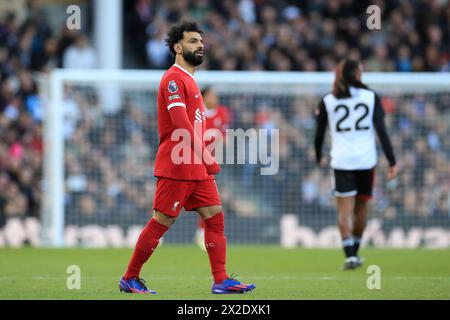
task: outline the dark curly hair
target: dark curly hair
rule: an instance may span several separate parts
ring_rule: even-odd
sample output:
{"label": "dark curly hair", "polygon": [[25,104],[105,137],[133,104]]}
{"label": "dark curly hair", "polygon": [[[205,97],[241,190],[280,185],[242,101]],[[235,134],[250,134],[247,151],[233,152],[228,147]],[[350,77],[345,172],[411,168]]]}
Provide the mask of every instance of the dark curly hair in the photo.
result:
{"label": "dark curly hair", "polygon": [[173,47],[176,43],[183,39],[183,33],[186,32],[196,32],[203,35],[203,31],[201,30],[196,22],[188,21],[183,21],[183,22],[171,26],[169,31],[168,34],[168,38],[165,39],[165,43],[169,48],[170,53],[175,57],[176,53]]}

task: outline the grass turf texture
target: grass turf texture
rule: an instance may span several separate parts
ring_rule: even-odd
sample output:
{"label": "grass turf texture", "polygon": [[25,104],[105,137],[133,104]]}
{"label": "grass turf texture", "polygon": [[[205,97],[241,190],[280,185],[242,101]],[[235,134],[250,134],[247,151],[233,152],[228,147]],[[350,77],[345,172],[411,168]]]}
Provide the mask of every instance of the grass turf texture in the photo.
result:
{"label": "grass turf texture", "polygon": [[[339,249],[303,249],[285,250],[272,246],[229,246],[227,268],[229,273],[233,272],[238,273],[240,281],[256,283],[257,287],[253,292],[242,295],[214,295],[210,294],[211,280],[207,254],[194,246],[184,246],[162,245],[153,255],[150,262],[145,265],[141,274],[151,289],[157,291],[158,295],[140,295],[120,293],[118,289],[118,281],[124,271],[132,252],[130,249],[0,249],[0,299],[145,299],[158,300],[163,299],[180,300],[271,299],[275,300],[328,299],[450,299],[450,250],[417,250],[375,249],[363,248],[361,253],[365,258],[364,266],[356,270],[340,271],[344,256]],[[69,265],[78,265],[81,269],[81,289],[69,290],[66,286],[67,276],[66,270]],[[367,267],[373,264],[381,268],[381,289],[369,290],[366,285],[367,278],[371,275],[366,273]]]}

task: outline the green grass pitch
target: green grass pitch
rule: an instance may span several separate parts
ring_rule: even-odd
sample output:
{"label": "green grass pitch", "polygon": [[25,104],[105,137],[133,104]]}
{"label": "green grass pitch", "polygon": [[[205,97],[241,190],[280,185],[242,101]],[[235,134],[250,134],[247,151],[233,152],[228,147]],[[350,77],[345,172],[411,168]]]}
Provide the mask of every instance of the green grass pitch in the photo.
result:
{"label": "green grass pitch", "polygon": [[[243,295],[210,295],[211,279],[207,254],[193,245],[178,246],[166,244],[160,247],[144,267],[141,275],[153,290],[157,291],[158,295],[137,295],[120,293],[118,289],[118,281],[124,270],[131,255],[131,249],[0,249],[0,299],[160,299],[183,300],[199,299],[203,300],[242,299],[249,300],[356,299],[450,299],[450,250],[411,250],[362,248],[361,254],[365,257],[364,267],[350,271],[340,271],[343,256],[340,249],[300,249],[287,250],[274,246],[229,246],[227,268],[229,273],[238,273],[242,282],[256,282],[257,288],[253,292]],[[81,269],[81,289],[68,290],[66,284],[68,275],[66,271],[69,265],[78,265]],[[369,290],[366,285],[367,279],[370,275],[366,272],[369,265],[379,265],[381,272],[381,288]]]}

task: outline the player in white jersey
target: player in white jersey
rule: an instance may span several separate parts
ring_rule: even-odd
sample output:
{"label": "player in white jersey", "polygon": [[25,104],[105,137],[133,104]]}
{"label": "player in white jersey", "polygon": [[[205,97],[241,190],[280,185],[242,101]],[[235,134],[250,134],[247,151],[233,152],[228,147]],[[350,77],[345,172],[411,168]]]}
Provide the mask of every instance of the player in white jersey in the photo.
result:
{"label": "player in white jersey", "polygon": [[334,173],[334,195],[337,201],[339,227],[342,239],[342,244],[346,258],[343,269],[354,269],[362,265],[362,260],[358,255],[359,245],[365,229],[368,203],[372,196],[377,158],[375,132],[378,136],[385,154],[389,163],[388,180],[395,179],[398,170],[391,143],[387,133],[384,121],[384,112],[380,99],[377,94],[361,82],[361,66],[357,61],[347,60],[342,60],[337,67],[335,80],[332,93],[327,94],[322,98],[316,111],[317,119],[317,126],[315,140],[316,161],[321,165],[325,165],[326,161],[322,154],[322,147],[327,124],[331,134],[331,167]]}

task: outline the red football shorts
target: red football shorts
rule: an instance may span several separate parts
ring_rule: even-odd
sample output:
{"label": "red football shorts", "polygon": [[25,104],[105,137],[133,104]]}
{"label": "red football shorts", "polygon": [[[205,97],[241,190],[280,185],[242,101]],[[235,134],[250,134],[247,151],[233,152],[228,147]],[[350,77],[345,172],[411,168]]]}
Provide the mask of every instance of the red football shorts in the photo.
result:
{"label": "red football shorts", "polygon": [[217,205],[221,205],[221,202],[216,183],[214,179],[206,180],[175,180],[167,178],[157,178],[156,189],[153,205],[153,209],[170,216],[177,217],[184,206],[186,211],[192,211],[197,208]]}

